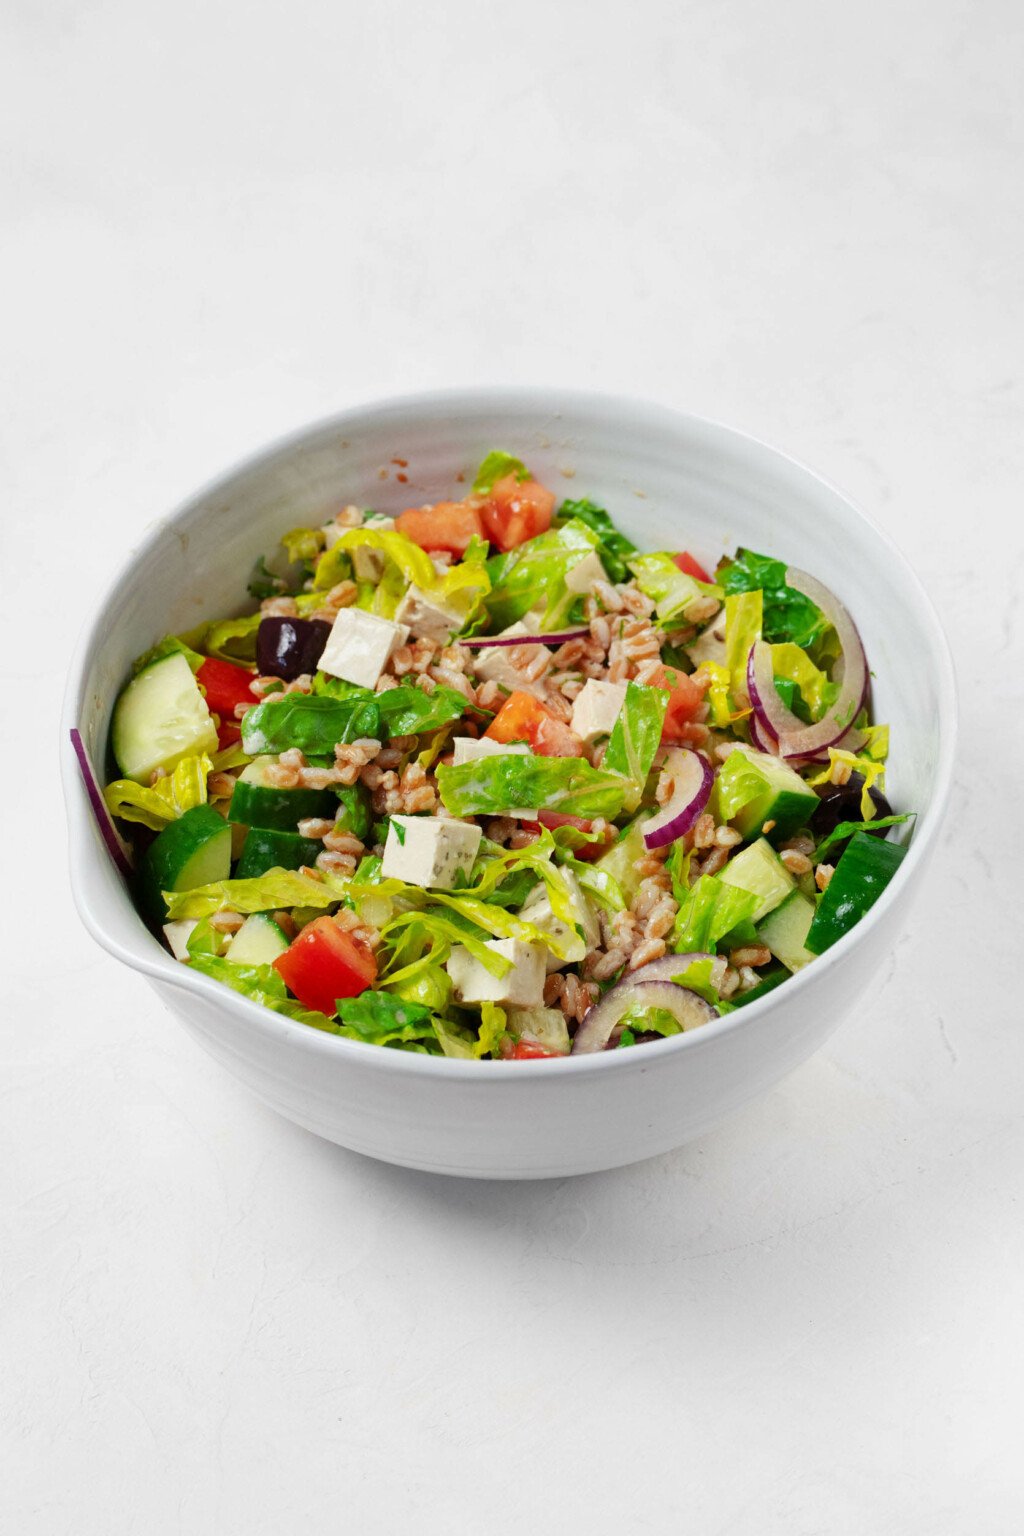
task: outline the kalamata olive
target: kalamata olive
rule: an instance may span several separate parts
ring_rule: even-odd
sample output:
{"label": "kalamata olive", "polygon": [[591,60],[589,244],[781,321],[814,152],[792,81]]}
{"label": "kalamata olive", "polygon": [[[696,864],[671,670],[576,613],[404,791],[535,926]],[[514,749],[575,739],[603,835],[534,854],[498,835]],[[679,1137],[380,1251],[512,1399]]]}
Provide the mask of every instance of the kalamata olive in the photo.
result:
{"label": "kalamata olive", "polygon": [[260,674],[276,676],[290,681],[302,674],[315,672],[332,627],[324,620],[274,616],[269,616],[261,620],[257,633],[257,664]]}
{"label": "kalamata olive", "polygon": [[[863,774],[853,772],[845,785],[831,787],[822,797],[810,819],[810,829],[818,840],[825,838],[842,822],[860,822],[864,820],[861,802],[864,780]],[[884,817],[892,815],[892,808],[884,795],[873,786],[869,792],[877,816]],[[833,846],[828,855],[829,861],[834,863],[846,846],[844,842]],[[880,828],[877,835],[885,837],[887,829]]]}

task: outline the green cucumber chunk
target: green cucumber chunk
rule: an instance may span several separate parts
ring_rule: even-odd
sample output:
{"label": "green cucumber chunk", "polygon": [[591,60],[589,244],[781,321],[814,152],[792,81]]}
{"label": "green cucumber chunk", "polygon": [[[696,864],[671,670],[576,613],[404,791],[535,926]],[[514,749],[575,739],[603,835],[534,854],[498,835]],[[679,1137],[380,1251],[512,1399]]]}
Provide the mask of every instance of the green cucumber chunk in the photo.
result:
{"label": "green cucumber chunk", "polygon": [[300,820],[313,817],[333,820],[337,807],[337,798],[329,789],[279,788],[267,782],[267,768],[278,760],[274,757],[262,756],[247,765],[236,782],[228,814],[229,821],[255,827],[271,828],[294,832]]}
{"label": "green cucumber chunk", "polygon": [[[766,822],[772,824],[765,836],[777,843],[808,823],[819,802],[819,798],[794,769],[780,759],[744,746],[735,748],[746,759],[741,778],[737,775],[733,785],[736,792],[743,791],[744,803],[725,816],[746,840],[759,837]],[[720,809],[727,814],[731,807],[724,803]],[[724,775],[727,781],[733,781],[732,771]],[[726,762],[728,766],[735,757],[735,753]],[[718,788],[719,796],[725,791]]]}
{"label": "green cucumber chunk", "polygon": [[217,751],[217,730],[201,689],[183,653],[177,652],[163,657],[143,669],[129,682],[116,701],[111,728],[111,747],[122,775],[147,785],[153,772],[160,767],[168,772],[186,755]]}
{"label": "green cucumber chunk", "polygon": [[762,837],[733,856],[721,871],[719,877],[724,882],[759,897],[759,902],[750,919],[755,925],[779,906],[796,886],[794,880],[766,839]]}
{"label": "green cucumber chunk", "polygon": [[248,916],[242,926],[234,936],[227,950],[226,958],[231,964],[262,965],[270,964],[289,947],[289,941],[280,927],[267,913],[256,913]]}
{"label": "green cucumber chunk", "polygon": [[323,852],[323,844],[318,840],[302,837],[296,833],[261,827],[252,827],[247,834],[235,872],[236,878],[254,878],[276,868],[297,869],[304,865],[313,865],[319,853]]}
{"label": "green cucumber chunk", "polygon": [[808,933],[815,916],[815,903],[799,890],[795,891],[760,924],[756,936],[789,971],[796,972],[815,959],[815,954],[808,949],[806,944]]}
{"label": "green cucumber chunk", "polygon": [[807,936],[807,948],[817,954],[821,954],[853,927],[875,903],[894,875],[906,853],[906,848],[863,831],[854,834],[837,864],[833,875],[820,900],[815,917]]}
{"label": "green cucumber chunk", "polygon": [[789,979],[790,971],[780,966],[764,975],[759,983],[747,992],[736,995],[731,1001],[734,1008],[741,1007],[756,1000],[772,991],[784,981]]}
{"label": "green cucumber chunk", "polygon": [[143,903],[152,916],[162,922],[167,916],[166,904],[161,893],[187,890],[228,878],[230,874],[231,830],[224,818],[209,805],[203,804],[190,809],[159,834],[143,855],[139,870],[140,893]]}

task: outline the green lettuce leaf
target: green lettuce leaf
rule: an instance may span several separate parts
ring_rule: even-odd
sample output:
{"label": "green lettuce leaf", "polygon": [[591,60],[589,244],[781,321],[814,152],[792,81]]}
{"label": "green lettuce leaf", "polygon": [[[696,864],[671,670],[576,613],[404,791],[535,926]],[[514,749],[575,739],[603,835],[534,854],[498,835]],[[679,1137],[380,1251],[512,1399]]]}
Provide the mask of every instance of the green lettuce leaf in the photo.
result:
{"label": "green lettuce leaf", "polygon": [[462,765],[439,766],[436,774],[441,800],[453,815],[485,814],[503,815],[509,807],[542,808],[567,814],[613,819],[623,810],[624,785],[620,775],[594,768],[583,759],[508,754],[473,760]]}
{"label": "green lettuce leaf", "polygon": [[731,702],[739,710],[749,706],[746,677],[749,653],[753,645],[761,636],[763,617],[763,596],[760,591],[728,594],[725,600],[726,627],[725,636],[725,668],[729,676],[729,690]]}
{"label": "green lettuce leaf", "polygon": [[639,805],[660,741],[669,695],[667,691],[629,681],[625,698],[609,739],[602,766],[606,770],[622,774],[629,784],[623,807],[629,813]]}
{"label": "green lettuce leaf", "polygon": [[560,524],[574,519],[589,526],[598,535],[597,551],[612,583],[626,582],[629,572],[626,562],[630,557],[638,553],[636,545],[617,529],[608,513],[588,500],[576,501],[566,500],[559,509],[557,520]]}
{"label": "green lettuce leaf", "polygon": [[105,802],[111,814],[125,820],[142,824],[155,831],[159,831],[190,809],[207,801],[207,776],[213,769],[213,760],[204,753],[182,758],[170,774],[158,780],[151,788],[129,780],[116,780],[103,790]]}
{"label": "green lettuce leaf", "polygon": [[289,997],[283,980],[272,965],[243,966],[212,954],[198,953],[189,958],[191,968],[220,982],[266,1007],[302,1023],[326,1032],[339,1033],[338,1025],[325,1014],[304,1008]]}
{"label": "green lettuce leaf", "polygon": [[[450,946],[461,945],[468,949],[471,955],[492,974],[502,978],[511,968],[511,961],[487,948],[491,935],[488,929],[486,939],[477,924],[457,910],[444,911],[432,909],[428,911],[404,912],[393,918],[381,929],[382,937],[392,943],[404,928],[412,928],[416,936],[426,938],[437,948]],[[384,976],[382,983],[391,979]]]}
{"label": "green lettuce leaf", "polygon": [[583,523],[574,519],[487,561],[487,568],[492,587],[486,603],[490,632],[498,632],[513,624],[541,602],[546,604],[542,628],[556,629],[564,620],[575,600],[575,595],[566,591],[565,577],[581,557],[597,547],[598,537]]}
{"label": "green lettuce leaf", "polygon": [[722,763],[716,776],[713,795],[714,808],[713,813],[721,823],[730,821],[748,804],[765,792],[767,782],[755,759],[738,746]]}
{"label": "green lettuce leaf", "polygon": [[[803,649],[791,642],[772,645],[772,662],[776,686],[781,691],[781,680],[789,682],[799,693],[811,722],[819,721],[835,702],[839,692],[838,685],[830,681],[825,672],[819,669]],[[785,699],[790,708],[794,708],[795,702],[792,697]]]}
{"label": "green lettuce leaf", "polygon": [[326,873],[318,880],[294,870],[272,869],[259,876],[246,879],[227,879],[184,891],[163,893],[168,911],[168,919],[189,918],[200,919],[221,911],[232,911],[243,914],[299,907],[321,909],[336,904],[347,895],[349,882]]}
{"label": "green lettuce leaf", "polygon": [[506,1031],[506,1017],[503,1009],[492,1003],[483,1003],[481,1007],[479,1026],[474,1030],[467,1021],[469,1015],[464,1015],[457,1023],[449,1018],[434,1017],[435,1031],[444,1054],[450,1058],[471,1060],[499,1056],[501,1040]]}
{"label": "green lettuce leaf", "polygon": [[677,914],[672,937],[672,948],[679,953],[690,951],[714,951],[720,940],[739,925],[750,920],[760,898],[755,895],[723,882],[716,876],[702,875],[688,891]]}
{"label": "green lettuce leaf", "polygon": [[247,711],[242,721],[242,743],[245,751],[255,755],[276,754],[297,747],[307,755],[332,754],[336,744],[364,738],[378,738],[380,729],[380,713],[375,696],[337,699],[321,695],[292,693],[279,697],[271,697]]}
{"label": "green lettuce leaf", "polygon": [[584,892],[593,900],[610,911],[623,911],[627,904],[620,886],[611,873],[594,864],[578,860],[562,854],[558,859],[562,865],[572,870]]}
{"label": "green lettuce leaf", "polygon": [[816,847],[814,857],[816,863],[824,859],[834,847],[850,838],[856,832],[861,831],[874,832],[881,828],[885,828],[905,823],[914,819],[915,812],[859,821],[845,821],[838,824]]}
{"label": "green lettuce leaf", "polygon": [[772,644],[791,642],[805,649],[821,639],[828,625],[823,616],[809,598],[787,586],[785,581],[786,567],[784,562],[740,548],[733,560],[720,565],[717,575],[719,583],[727,595],[759,590],[763,591],[763,633],[765,640]]}
{"label": "green lettuce leaf", "polygon": [[461,717],[470,706],[468,700],[456,690],[439,684],[431,695],[414,684],[401,684],[378,693],[318,671],[311,682],[313,695],[345,700],[359,700],[376,708],[379,713],[380,728],[388,736],[403,736],[435,731]]}
{"label": "green lettuce leaf", "polygon": [[286,532],[282,537],[281,542],[290,563],[304,562],[310,565],[317,560],[324,544],[324,534],[318,529],[299,527]]}
{"label": "green lettuce leaf", "polygon": [[320,556],[314,574],[314,590],[322,591],[347,578],[352,549],[367,548],[381,551],[400,572],[406,583],[414,583],[425,590],[434,583],[436,572],[428,554],[404,535],[394,530],[379,530],[370,525],[347,530],[329,551]]}
{"label": "green lettuce leaf", "polygon": [[[250,614],[200,624],[182,637],[185,643],[208,656],[233,662],[255,662],[256,638],[262,614],[258,611]],[[323,601],[323,592],[300,592],[293,595],[299,617],[305,616],[319,608]]]}
{"label": "green lettuce leaf", "polygon": [[656,552],[630,559],[628,564],[641,591],[655,602],[658,618],[663,624],[670,625],[685,618],[686,609],[701,595],[721,596],[717,587],[697,580],[679,569],[668,552]]}
{"label": "green lettuce leaf", "polygon": [[334,787],[339,803],[339,808],[336,814],[336,827],[353,835],[365,844],[370,834],[373,816],[370,792],[366,786],[358,782],[352,785],[338,785]]}
{"label": "green lettuce leaf", "polygon": [[338,999],[337,1012],[341,1024],[340,1033],[345,1036],[381,1046],[417,1040],[433,1040],[435,1036],[430,1009],[417,1003],[376,990],[366,990],[356,998]]}
{"label": "green lettuce leaf", "polygon": [[488,495],[496,483],[510,474],[514,474],[520,483],[530,479],[530,472],[520,459],[500,450],[489,453],[482,462],[475,477],[472,488],[475,495]]}

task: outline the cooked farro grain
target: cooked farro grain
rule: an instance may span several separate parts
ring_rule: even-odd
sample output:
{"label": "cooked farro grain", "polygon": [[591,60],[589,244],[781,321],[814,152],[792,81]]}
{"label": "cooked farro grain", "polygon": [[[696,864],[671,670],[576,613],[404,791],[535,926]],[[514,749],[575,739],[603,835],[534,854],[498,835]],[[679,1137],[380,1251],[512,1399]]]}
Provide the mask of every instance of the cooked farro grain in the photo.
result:
{"label": "cooked farro grain", "polygon": [[771,951],[764,945],[745,945],[730,951],[730,964],[739,969],[745,967],[756,968],[769,964],[772,958]]}
{"label": "cooked farro grain", "polygon": [[818,890],[822,892],[826,890],[834,873],[834,867],[827,863],[819,864],[815,872],[815,880]]}
{"label": "cooked farro grain", "polygon": [[797,877],[810,873],[811,869],[811,862],[807,855],[791,849],[783,849],[780,854],[781,861],[789,873]]}

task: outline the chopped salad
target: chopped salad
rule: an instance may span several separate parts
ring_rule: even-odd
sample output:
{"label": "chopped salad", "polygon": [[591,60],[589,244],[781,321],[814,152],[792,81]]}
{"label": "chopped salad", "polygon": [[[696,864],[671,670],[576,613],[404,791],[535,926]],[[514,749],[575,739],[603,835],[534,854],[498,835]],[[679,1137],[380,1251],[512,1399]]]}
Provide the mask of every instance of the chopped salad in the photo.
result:
{"label": "chopped salad", "polygon": [[761,997],[813,962],[860,920],[893,876],[906,848],[887,834],[899,822],[883,793],[889,729],[872,721],[868,664],[854,623],[838,598],[809,573],[744,547],[720,560],[713,574],[688,550],[641,551],[591,500],[558,500],[519,460],[499,451],[485,459],[469,495],[388,516],[346,505],[323,526],[293,529],[255,568],[249,587],[259,609],[165,638],[138,660],[114,708],[110,746],[119,774],[102,792],[107,813],[129,833],[133,887],[142,913],[181,963],[302,1024],[377,1046],[468,1059],[553,1058],[640,1046],[696,1027]]}

